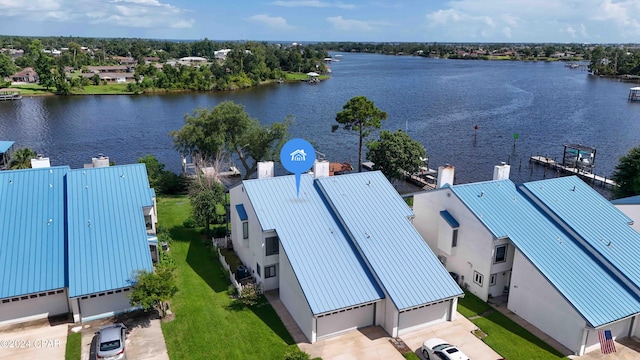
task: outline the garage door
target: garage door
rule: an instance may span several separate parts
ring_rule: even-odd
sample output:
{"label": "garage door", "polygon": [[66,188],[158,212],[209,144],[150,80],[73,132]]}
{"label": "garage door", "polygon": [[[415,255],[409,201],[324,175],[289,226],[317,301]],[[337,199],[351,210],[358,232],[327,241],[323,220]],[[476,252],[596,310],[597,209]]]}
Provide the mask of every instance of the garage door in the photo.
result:
{"label": "garage door", "polygon": [[447,321],[450,303],[449,301],[442,302],[399,313],[399,326],[398,331],[400,336],[401,335],[411,331],[437,323]]}
{"label": "garage door", "polygon": [[317,320],[317,337],[318,339],[338,334],[359,328],[373,325],[375,308],[373,304],[369,304],[363,306],[342,311],[318,317]]}
{"label": "garage door", "polygon": [[4,299],[0,302],[0,325],[23,322],[41,319],[56,315],[65,314],[69,312],[68,300],[64,289],[55,290],[16,297]]}
{"label": "garage door", "polygon": [[87,321],[110,316],[120,313],[126,312],[132,309],[127,296],[130,293],[127,288],[126,290],[122,290],[110,291],[105,293],[93,294],[89,296],[84,296],[80,298],[80,310],[82,321]]}

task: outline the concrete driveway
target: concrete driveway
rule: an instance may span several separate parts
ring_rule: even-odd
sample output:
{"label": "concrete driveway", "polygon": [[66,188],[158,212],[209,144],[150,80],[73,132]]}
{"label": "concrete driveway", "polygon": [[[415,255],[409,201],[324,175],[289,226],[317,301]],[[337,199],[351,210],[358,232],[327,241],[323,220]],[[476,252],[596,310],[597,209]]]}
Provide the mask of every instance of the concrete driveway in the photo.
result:
{"label": "concrete driveway", "polygon": [[107,324],[121,322],[127,326],[126,347],[126,355],[127,359],[143,360],[169,360],[165,342],[162,332],[160,321],[157,316],[142,314],[126,314],[119,317],[98,320],[83,324],[82,337],[81,360],[95,360],[96,356],[95,352],[96,348],[97,338],[95,334],[99,329],[99,327]]}
{"label": "concrete driveway", "polygon": [[381,327],[373,326],[356,330],[340,335],[321,340],[313,344],[307,342],[297,344],[301,349],[309,354],[311,358],[320,357],[324,360],[356,360],[361,359],[384,360],[403,360],[404,358],[400,353],[390,342],[390,337]]}
{"label": "concrete driveway", "polygon": [[57,325],[52,325],[47,321],[42,321],[23,325],[11,326],[0,330],[0,359],[5,360],[40,359],[64,359],[65,355],[68,326],[66,323]]}
{"label": "concrete driveway", "polygon": [[421,347],[425,339],[432,338],[440,338],[456,346],[470,358],[476,360],[493,360],[502,359],[502,357],[487,345],[475,336],[472,332],[477,327],[462,315],[458,314],[453,322],[446,322],[434,325],[424,329],[415,331],[405,335],[401,336],[406,345],[413,350],[422,360]]}

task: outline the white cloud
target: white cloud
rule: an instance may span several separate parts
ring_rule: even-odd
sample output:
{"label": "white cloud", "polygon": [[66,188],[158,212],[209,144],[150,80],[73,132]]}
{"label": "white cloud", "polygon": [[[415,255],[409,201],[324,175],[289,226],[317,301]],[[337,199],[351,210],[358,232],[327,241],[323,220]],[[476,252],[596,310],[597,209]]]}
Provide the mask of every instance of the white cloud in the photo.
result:
{"label": "white cloud", "polygon": [[192,28],[195,20],[183,17],[187,11],[170,4],[155,0],[42,0],[0,0],[0,22],[3,17],[18,17],[33,21],[47,20],[96,24],[110,24],[117,26],[139,28]]}
{"label": "white cloud", "polygon": [[353,9],[357,7],[353,4],[348,4],[340,2],[327,2],[315,0],[303,0],[299,1],[276,1],[271,4],[284,7],[304,7],[327,8]]}
{"label": "white cloud", "polygon": [[433,33],[443,37],[438,40],[457,41],[501,41],[505,40],[522,41],[582,41],[587,42],[602,39],[615,39],[636,42],[640,35],[640,19],[635,15],[640,14],[640,1],[635,0],[455,0],[443,4],[440,8],[426,14],[427,27],[433,29]]}
{"label": "white cloud", "polygon": [[358,31],[362,32],[362,31],[366,32],[374,30],[374,27],[365,21],[344,19],[342,16],[338,16],[334,17],[329,17],[325,19],[331,23],[336,30],[343,31]]}
{"label": "white cloud", "polygon": [[269,27],[280,30],[291,30],[294,28],[287,23],[286,19],[282,17],[276,17],[270,16],[266,14],[258,14],[250,17],[249,19],[256,22],[266,25]]}

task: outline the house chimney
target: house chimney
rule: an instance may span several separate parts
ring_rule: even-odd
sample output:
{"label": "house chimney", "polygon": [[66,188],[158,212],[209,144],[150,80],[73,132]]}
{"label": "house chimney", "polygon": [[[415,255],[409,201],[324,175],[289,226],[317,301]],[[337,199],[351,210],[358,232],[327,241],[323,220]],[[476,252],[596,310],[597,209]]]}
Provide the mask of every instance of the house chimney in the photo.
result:
{"label": "house chimney", "polygon": [[446,184],[453,185],[454,179],[454,173],[455,167],[451,165],[447,164],[443,166],[440,166],[438,169],[437,186],[435,187],[440,188],[442,187]]}
{"label": "house chimney", "polygon": [[42,157],[44,156],[38,153],[37,158],[31,159],[31,168],[46,168],[50,167],[50,163],[49,158]]}
{"label": "house chimney", "polygon": [[329,161],[325,160],[321,160],[323,161],[315,161],[313,166],[313,170],[314,178],[327,177],[330,175],[330,170],[329,172],[330,165]]}
{"label": "house chimney", "polygon": [[258,179],[269,178],[274,177],[274,162],[272,161],[267,161],[265,162],[258,162],[257,167],[257,175]]}
{"label": "house chimney", "polygon": [[109,158],[104,156],[102,153],[99,153],[97,157],[92,158],[92,167],[94,168],[105,167],[109,167]]}
{"label": "house chimney", "polygon": [[500,165],[497,165],[494,167],[493,180],[502,180],[509,179],[510,171],[510,165],[506,164],[505,162],[501,162]]}

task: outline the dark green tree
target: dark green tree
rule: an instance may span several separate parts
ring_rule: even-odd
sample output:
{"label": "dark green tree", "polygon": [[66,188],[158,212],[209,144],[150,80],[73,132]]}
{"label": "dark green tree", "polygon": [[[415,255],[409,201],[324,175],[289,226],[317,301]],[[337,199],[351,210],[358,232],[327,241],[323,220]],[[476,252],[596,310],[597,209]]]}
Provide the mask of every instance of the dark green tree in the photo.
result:
{"label": "dark green tree", "polygon": [[9,165],[9,169],[15,170],[16,169],[27,169],[31,168],[31,159],[36,158],[38,153],[29,148],[20,148],[13,153],[10,158]]}
{"label": "dark green tree", "polygon": [[0,53],[0,80],[1,80],[6,77],[8,77],[12,75],[17,72],[17,67],[9,55],[5,53]]}
{"label": "dark green tree", "polygon": [[379,139],[370,141],[366,145],[368,149],[366,157],[374,163],[374,170],[379,170],[391,181],[403,178],[405,172],[412,174],[418,172],[423,164],[423,160],[426,155],[426,151],[422,144],[417,141],[412,139],[408,134],[400,130],[392,132],[386,130],[381,132]]}
{"label": "dark green tree", "polygon": [[364,96],[356,96],[351,99],[343,106],[343,110],[337,114],[336,119],[339,125],[332,125],[332,131],[336,131],[341,126],[347,130],[357,131],[359,135],[358,158],[358,171],[362,172],[362,154],[363,140],[370,135],[371,130],[381,128],[381,121],[387,119],[387,113],[376,108],[373,102]]}
{"label": "dark green tree", "polygon": [[192,216],[198,226],[202,226],[206,228],[207,234],[210,234],[210,224],[224,223],[224,207],[226,198],[225,195],[225,188],[216,178],[203,175],[198,175],[190,185],[189,196],[192,208]]}
{"label": "dark green tree", "polygon": [[37,72],[39,80],[39,84],[43,86],[48,90],[51,88],[56,86],[56,80],[53,72],[52,71],[55,66],[55,61],[52,57],[48,55],[43,52],[41,52],[36,59],[35,71]]}
{"label": "dark green tree", "polygon": [[625,156],[621,157],[613,173],[612,178],[618,186],[613,191],[614,198],[621,198],[640,195],[640,146],[630,149],[629,151]]}
{"label": "dark green tree", "polygon": [[159,162],[157,158],[149,154],[144,157],[138,159],[138,163],[145,163],[150,186],[159,194],[168,195],[183,193],[186,188],[184,181],[185,179],[172,172],[165,169],[165,165]]}
{"label": "dark green tree", "polygon": [[139,271],[133,274],[133,284],[129,299],[131,305],[136,306],[140,306],[144,311],[148,311],[152,309],[157,309],[162,317],[166,316],[167,303],[178,290],[174,274],[175,266],[168,262],[158,263],[154,271]]}
{"label": "dark green tree", "polygon": [[265,160],[277,160],[279,149],[283,144],[288,135],[288,127],[291,122],[290,117],[281,123],[274,123],[269,126],[261,126],[257,120],[249,117],[243,106],[230,101],[226,101],[219,104],[214,109],[196,109],[192,115],[185,115],[185,124],[180,130],[172,131],[169,135],[173,138],[175,147],[180,153],[197,159],[198,162],[209,165],[217,163],[229,158],[233,155],[237,156],[245,169],[245,178],[249,178],[256,170],[257,162]]}

